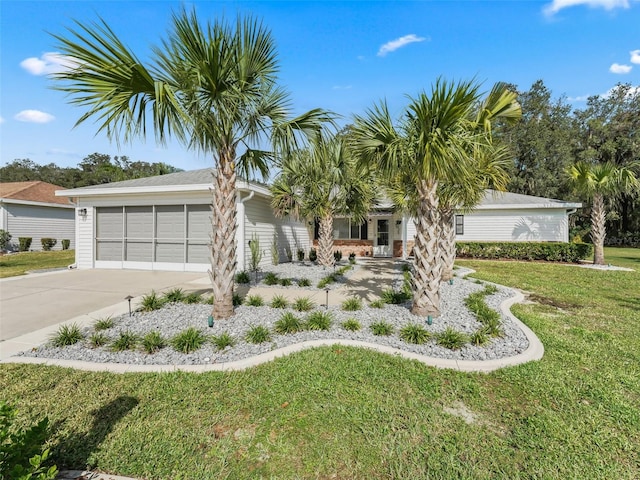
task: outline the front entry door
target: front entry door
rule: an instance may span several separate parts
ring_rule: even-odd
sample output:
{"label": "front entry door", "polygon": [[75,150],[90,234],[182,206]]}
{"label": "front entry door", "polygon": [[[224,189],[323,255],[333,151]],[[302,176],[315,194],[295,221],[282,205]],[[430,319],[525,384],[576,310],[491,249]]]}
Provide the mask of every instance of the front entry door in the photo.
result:
{"label": "front entry door", "polygon": [[390,219],[378,219],[377,222],[376,243],[374,246],[374,256],[386,257],[390,257],[392,253],[391,249],[390,228]]}

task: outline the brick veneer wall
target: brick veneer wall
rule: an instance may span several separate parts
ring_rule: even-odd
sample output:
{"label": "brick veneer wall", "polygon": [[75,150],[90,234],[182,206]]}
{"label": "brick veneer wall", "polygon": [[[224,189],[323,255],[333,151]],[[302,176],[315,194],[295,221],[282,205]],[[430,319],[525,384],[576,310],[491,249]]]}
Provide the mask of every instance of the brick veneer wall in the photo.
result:
{"label": "brick veneer wall", "polygon": [[[402,257],[402,240],[394,240],[393,245],[393,256],[396,257]],[[407,253],[409,256],[412,255],[412,250],[414,246],[414,241],[412,240],[408,240],[407,243]]]}
{"label": "brick veneer wall", "polygon": [[[357,257],[371,257],[373,254],[373,241],[369,240],[344,240],[334,239],[334,251],[341,250],[344,258],[347,258],[351,252],[355,253]],[[313,240],[313,248],[318,249],[318,240]]]}

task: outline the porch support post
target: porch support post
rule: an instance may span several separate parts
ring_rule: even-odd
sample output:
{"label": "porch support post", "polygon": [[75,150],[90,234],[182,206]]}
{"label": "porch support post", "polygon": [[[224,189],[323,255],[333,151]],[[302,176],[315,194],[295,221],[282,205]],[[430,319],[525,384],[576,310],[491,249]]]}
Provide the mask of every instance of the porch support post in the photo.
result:
{"label": "porch support post", "polygon": [[402,217],[402,227],[401,225],[402,233],[402,258],[405,259],[407,258],[407,232],[406,217],[404,214]]}

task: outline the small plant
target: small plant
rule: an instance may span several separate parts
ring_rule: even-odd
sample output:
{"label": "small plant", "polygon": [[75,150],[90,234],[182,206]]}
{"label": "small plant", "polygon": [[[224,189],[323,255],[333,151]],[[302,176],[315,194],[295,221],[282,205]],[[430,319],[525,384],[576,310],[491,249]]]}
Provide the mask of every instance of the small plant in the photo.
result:
{"label": "small plant", "polygon": [[484,289],[482,293],[486,296],[489,296],[494,294],[498,292],[498,289],[495,285],[491,284],[486,284]]}
{"label": "small plant", "polygon": [[324,288],[330,284],[331,283],[333,283],[337,281],[337,275],[336,273],[332,273],[321,279],[317,285],[318,288]]}
{"label": "small plant", "polygon": [[70,246],[70,240],[68,239],[63,239],[61,240],[62,250],[68,250]]}
{"label": "small plant", "polygon": [[355,263],[356,257],[356,256],[355,252],[350,252],[349,256],[348,257],[350,263]]}
{"label": "small plant", "polygon": [[96,332],[91,335],[88,340],[89,345],[91,348],[95,348],[103,346],[107,344],[109,340],[108,336],[102,332]]}
{"label": "small plant", "polygon": [[298,249],[297,252],[297,257],[299,262],[303,262],[305,257],[305,253],[303,249]]}
{"label": "small plant", "polygon": [[317,259],[317,251],[313,248],[311,248],[308,255],[309,259],[311,262],[315,262]]}
{"label": "small plant", "polygon": [[166,346],[166,341],[160,333],[161,332],[153,331],[148,333],[142,338],[141,345],[144,351],[149,354],[155,353]]}
{"label": "small plant", "polygon": [[292,280],[289,278],[284,278],[280,279],[280,285],[285,287],[293,285],[292,284]]}
{"label": "small plant", "polygon": [[270,251],[271,255],[271,259],[272,265],[278,265],[279,263],[279,258],[278,239],[277,235],[274,233],[272,240]]}
{"label": "small plant", "polygon": [[411,271],[411,267],[409,263],[402,263],[401,268],[402,272],[409,272]]}
{"label": "small plant", "polygon": [[223,350],[228,347],[233,347],[236,343],[235,339],[227,332],[223,332],[223,333],[217,336],[213,336],[211,339],[212,344],[215,345],[218,350]]}
{"label": "small plant", "polygon": [[244,271],[241,271],[236,274],[235,279],[236,283],[241,284],[249,284],[250,282],[250,277],[248,272]]}
{"label": "small plant", "polygon": [[12,236],[9,232],[2,229],[0,229],[0,250],[7,250],[9,246],[9,243],[12,237]]}
{"label": "small plant", "polygon": [[239,294],[235,293],[234,292],[232,299],[233,306],[236,307],[242,305],[243,301],[243,299]]}
{"label": "small plant", "polygon": [[335,262],[337,263],[341,261],[343,255],[341,250],[335,250],[333,254]]}
{"label": "small plant", "polygon": [[400,331],[400,338],[408,343],[417,344],[423,344],[430,339],[431,335],[425,328],[420,325],[416,324],[410,324],[403,327]]}
{"label": "small plant", "polygon": [[258,273],[260,263],[262,259],[263,253],[260,247],[260,241],[258,236],[254,233],[249,243],[250,253],[250,268],[254,273],[257,281],[257,271]]}
{"label": "small plant", "polygon": [[175,288],[163,294],[163,301],[171,303],[181,302],[185,299],[185,294],[182,288]]}
{"label": "small plant", "polygon": [[151,293],[142,297],[140,309],[144,312],[148,312],[152,311],[157,310],[163,307],[164,303],[163,299],[152,289]]}
{"label": "small plant", "polygon": [[483,329],[480,329],[476,331],[470,336],[470,342],[472,345],[479,346],[485,345],[488,342],[489,338],[487,334]]}
{"label": "small plant", "polygon": [[297,281],[298,286],[303,287],[309,287],[311,284],[310,280],[306,278],[302,278]]}
{"label": "small plant", "polygon": [[51,338],[51,344],[56,347],[60,347],[69,346],[75,344],[84,338],[79,326],[74,323],[60,326]]}
{"label": "small plant", "polygon": [[264,305],[264,301],[262,297],[259,295],[250,295],[246,297],[245,302],[246,306],[260,307]]}
{"label": "small plant", "polygon": [[120,333],[117,339],[115,339],[111,346],[113,351],[118,352],[128,350],[133,350],[137,346],[138,340],[138,336],[128,330],[120,332]]}
{"label": "small plant", "polygon": [[183,303],[188,304],[194,304],[201,303],[202,301],[202,297],[201,293],[193,292],[187,295],[186,295],[184,299],[183,298]]}
{"label": "small plant", "polygon": [[42,248],[45,251],[51,251],[52,248],[57,244],[57,240],[53,238],[41,238],[41,242]]}
{"label": "small plant", "polygon": [[304,312],[312,310],[315,306],[314,302],[308,297],[297,297],[293,302],[292,307],[295,311]]}
{"label": "small plant", "polygon": [[113,327],[115,322],[111,316],[110,316],[100,319],[99,319],[95,322],[94,326],[94,330],[96,331],[100,331],[109,329]]}
{"label": "small plant", "polygon": [[484,332],[487,335],[494,337],[501,337],[505,335],[500,325],[500,321],[492,321],[484,324],[480,330]]}
{"label": "small plant", "polygon": [[275,295],[272,299],[270,305],[273,308],[278,308],[280,309],[287,308],[288,304],[288,302],[284,296],[280,295]]}
{"label": "small plant", "polygon": [[171,339],[171,345],[176,351],[187,354],[199,349],[206,341],[206,336],[199,330],[193,327],[189,327],[176,335]]}
{"label": "small plant", "polygon": [[[215,297],[212,295],[205,299],[203,303],[205,304],[212,305],[214,304]],[[234,302],[234,306],[236,305]]]}
{"label": "small plant", "polygon": [[305,325],[308,330],[320,331],[323,330],[325,331],[330,329],[332,322],[332,318],[331,314],[327,312],[315,311],[307,316]]}
{"label": "small plant", "polygon": [[286,255],[289,262],[292,262],[293,258],[293,253],[290,247],[286,245],[285,250],[285,255]]}
{"label": "small plant", "polygon": [[275,285],[279,283],[278,275],[272,272],[268,272],[265,276],[263,281],[265,284],[270,286]]}
{"label": "small plant", "polygon": [[387,336],[391,335],[394,331],[393,325],[383,321],[379,321],[370,325],[370,328],[373,334],[377,336]]}
{"label": "small plant", "polygon": [[469,341],[469,337],[465,334],[448,327],[447,329],[437,334],[436,339],[437,344],[444,347],[449,349],[456,350],[461,348]]}
{"label": "small plant", "polygon": [[384,303],[391,304],[401,304],[405,302],[410,299],[404,291],[402,291],[391,289],[384,289],[381,294],[381,298]]}
{"label": "small plant", "polygon": [[296,333],[302,330],[303,326],[299,318],[290,312],[284,314],[275,322],[274,327],[275,332],[279,334],[287,334]]}
{"label": "small plant", "polygon": [[20,237],[18,238],[19,242],[19,250],[20,252],[24,252],[29,251],[32,241],[32,237]]}
{"label": "small plant", "polygon": [[265,342],[270,340],[271,336],[269,330],[265,326],[257,325],[250,328],[246,333],[245,338],[249,343],[258,344]]}
{"label": "small plant", "polygon": [[384,308],[385,302],[381,299],[378,299],[371,301],[369,305],[372,308],[380,309]]}
{"label": "small plant", "polygon": [[351,297],[342,302],[342,310],[347,311],[357,311],[362,309],[362,301],[360,298],[356,297]]}
{"label": "small plant", "polygon": [[354,318],[350,318],[348,319],[342,323],[342,327],[346,330],[351,331],[359,331],[361,328],[361,324]]}

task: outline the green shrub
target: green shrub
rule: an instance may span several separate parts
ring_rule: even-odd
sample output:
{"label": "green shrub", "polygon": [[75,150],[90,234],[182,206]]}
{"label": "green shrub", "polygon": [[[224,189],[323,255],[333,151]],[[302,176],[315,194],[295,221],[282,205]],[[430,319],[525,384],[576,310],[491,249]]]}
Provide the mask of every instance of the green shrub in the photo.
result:
{"label": "green shrub", "polygon": [[62,250],[68,250],[70,246],[70,240],[68,239],[63,239],[61,240]]}
{"label": "green shrub", "polygon": [[289,278],[284,278],[280,279],[280,285],[285,287],[293,285],[292,284],[292,280]]}
{"label": "green shrub", "polygon": [[250,256],[249,263],[251,271],[257,272],[259,268],[259,265],[262,259],[263,253],[260,247],[260,241],[258,236],[254,233],[251,238],[251,240],[249,243],[250,252]]}
{"label": "green shrub", "polygon": [[342,323],[342,327],[346,330],[351,331],[359,331],[361,328],[361,324],[354,318],[350,318],[348,319]]}
{"label": "green shrub", "polygon": [[[213,305],[215,299],[216,298],[212,295],[206,298],[203,303],[205,304],[212,305]],[[234,302],[234,306],[236,305]]]}
{"label": "green shrub", "polygon": [[109,317],[102,318],[97,320],[94,325],[94,330],[96,331],[100,331],[109,329],[113,327],[115,322],[111,316],[107,316]]}
{"label": "green shrub", "polygon": [[248,272],[244,271],[241,271],[236,274],[235,278],[235,282],[239,284],[249,284],[250,282],[250,277]]}
{"label": "green shrub", "polygon": [[362,309],[362,301],[360,298],[356,297],[351,297],[343,301],[341,306],[343,311],[357,311]]}
{"label": "green shrub", "polygon": [[341,250],[335,250],[333,254],[335,262],[337,263],[341,260],[343,255]]}
{"label": "green shrub", "polygon": [[387,336],[391,335],[394,331],[393,325],[383,321],[379,321],[374,323],[369,326],[373,334],[377,336]]}
{"label": "green shrub", "polygon": [[236,343],[235,339],[227,332],[223,332],[223,333],[217,336],[212,336],[211,340],[218,350],[223,350],[228,347],[233,347]]}
{"label": "green shrub", "polygon": [[498,259],[529,260],[577,263],[593,254],[593,245],[585,243],[525,242],[456,242],[457,256],[461,258]]}
{"label": "green shrub", "polygon": [[408,343],[417,344],[423,344],[429,340],[431,336],[429,332],[425,328],[420,325],[416,324],[409,324],[401,329],[399,335],[402,340]]}
{"label": "green shrub", "polygon": [[437,344],[444,347],[449,349],[456,350],[461,348],[469,341],[469,337],[465,334],[448,327],[447,329],[437,334],[436,339]]}
{"label": "green shrub", "polygon": [[299,318],[290,312],[284,314],[275,322],[274,327],[275,332],[279,334],[285,334],[296,333],[303,330],[303,325]]}
{"label": "green shrub", "polygon": [[175,335],[171,340],[171,345],[176,351],[187,354],[199,349],[206,341],[206,336],[199,330],[193,327],[190,327]]}
{"label": "green shrub", "polygon": [[309,287],[311,284],[310,280],[306,278],[302,278],[297,281],[299,287]]}
{"label": "green shrub", "polygon": [[56,347],[60,347],[69,346],[75,344],[84,338],[79,326],[75,323],[71,324],[67,324],[60,326],[56,332],[52,336],[50,341],[52,345]]}
{"label": "green shrub", "polygon": [[232,299],[232,303],[234,307],[242,305],[243,301],[243,299],[239,294],[235,293],[234,292]]}
{"label": "green shrub", "polygon": [[45,251],[51,251],[52,248],[57,244],[57,240],[53,238],[41,238],[41,242],[42,248]]}
{"label": "green shrub", "polygon": [[47,416],[34,425],[20,429],[13,426],[16,414],[15,408],[2,401],[0,405],[0,479],[25,480],[53,480],[57,477],[58,471],[55,465],[48,467],[44,466],[49,458],[49,449],[44,447],[48,437],[49,429],[49,421]]}
{"label": "green shrub", "polygon": [[29,251],[32,241],[32,237],[20,237],[18,238],[19,242],[19,250],[20,252],[24,252]]}
{"label": "green shrub", "polygon": [[145,312],[149,312],[160,309],[164,306],[164,301],[153,289],[150,294],[143,296],[141,302],[140,307],[141,311]]}
{"label": "green shrub", "polygon": [[476,331],[470,336],[470,342],[472,345],[479,346],[485,345],[488,342],[489,338],[487,332],[482,329],[480,329]]}
{"label": "green shrub", "polygon": [[262,297],[259,295],[250,295],[246,297],[245,302],[246,306],[260,307],[264,305],[264,301]]}
{"label": "green shrub", "polygon": [[196,292],[192,292],[185,296],[184,300],[182,301],[186,304],[194,304],[201,303],[202,301],[202,296],[201,294]]}
{"label": "green shrub", "polygon": [[96,332],[91,335],[88,340],[90,347],[95,348],[103,346],[107,344],[109,340],[108,336],[102,332]]}
{"label": "green shrub", "polygon": [[356,260],[356,256],[355,252],[351,252],[348,257],[350,263],[354,264]]}
{"label": "green shrub", "polygon": [[385,302],[381,299],[377,299],[372,301],[371,301],[369,305],[372,309],[373,308],[379,309],[384,308]]}
{"label": "green shrub", "polygon": [[353,268],[351,265],[345,265],[337,269],[336,273],[338,274],[336,275],[342,275]]}
{"label": "green shrub", "polygon": [[411,297],[407,296],[406,292],[400,290],[388,289],[384,289],[381,294],[381,299],[384,303],[391,304],[401,304],[411,299]]}
{"label": "green shrub", "polygon": [[174,288],[163,295],[164,302],[176,303],[177,302],[181,302],[185,299],[185,294],[182,288]]}
{"label": "green shrub", "polygon": [[498,292],[498,288],[494,285],[490,284],[487,284],[483,292],[486,296],[492,295]]}
{"label": "green shrub", "polygon": [[156,352],[165,347],[167,342],[164,338],[160,333],[161,332],[153,331],[148,333],[142,338],[141,345],[143,349],[146,353],[151,354]]}
{"label": "green shrub", "polygon": [[314,302],[308,297],[299,297],[294,300],[292,306],[293,309],[300,312],[304,312],[312,310],[315,306]]}
{"label": "green shrub", "polygon": [[274,234],[272,240],[270,251],[271,255],[271,259],[272,265],[278,265],[279,263],[279,258],[278,239],[276,234]]}
{"label": "green shrub", "polygon": [[272,338],[269,331],[265,326],[257,325],[250,328],[246,333],[245,338],[249,343],[258,344],[268,341]]}
{"label": "green shrub", "polygon": [[8,249],[10,240],[11,240],[12,236],[9,232],[2,229],[0,229],[0,250],[4,250]]}
{"label": "green shrub", "polygon": [[332,322],[332,318],[331,314],[327,312],[315,311],[308,315],[306,319],[305,325],[306,329],[318,331],[323,330],[325,331],[330,329]]}
{"label": "green shrub", "polygon": [[116,352],[128,350],[133,350],[137,346],[139,338],[134,333],[127,330],[120,333],[117,339],[113,342],[111,346],[112,350]]}
{"label": "green shrub", "polygon": [[265,276],[263,281],[265,284],[270,286],[275,285],[279,283],[278,275],[272,272],[268,272]]}
{"label": "green shrub", "polygon": [[298,249],[297,252],[297,257],[298,261],[303,262],[305,257],[305,253],[303,249]]}
{"label": "green shrub", "polygon": [[309,259],[311,262],[315,262],[317,259],[317,251],[313,248],[311,248],[308,255]]}
{"label": "green shrub", "polygon": [[284,296],[280,295],[275,295],[272,299],[270,305],[273,308],[278,308],[282,309],[287,307],[288,306],[288,302]]}
{"label": "green shrub", "polygon": [[318,288],[324,288],[331,283],[333,283],[337,281],[337,273],[331,273],[320,280],[317,285]]}

